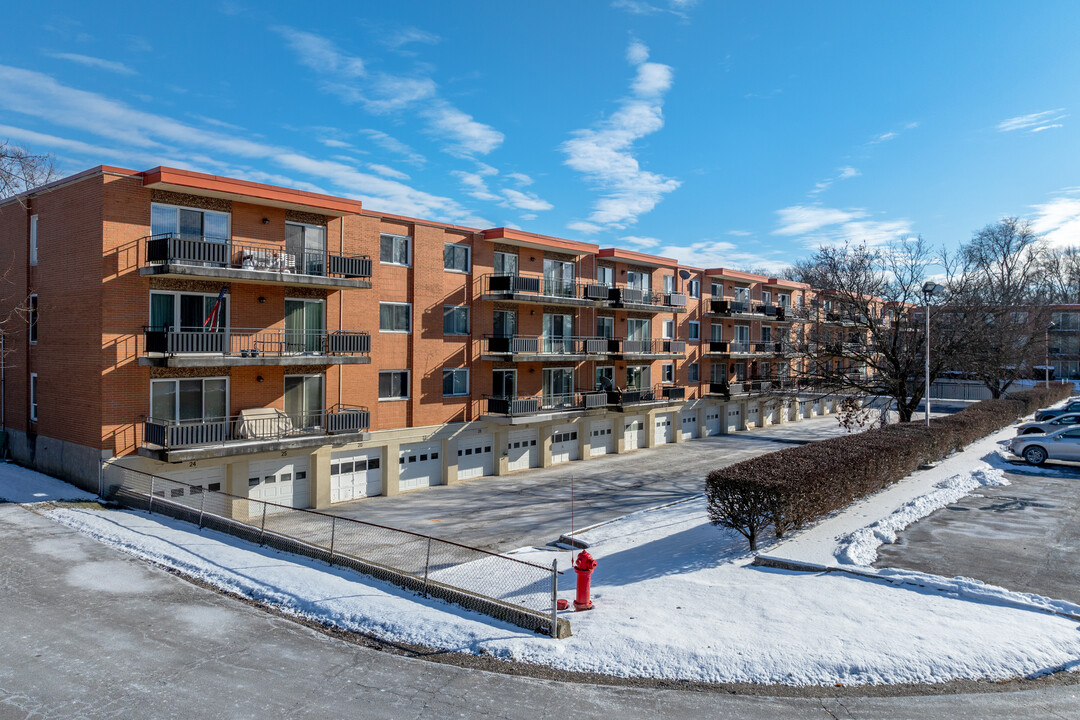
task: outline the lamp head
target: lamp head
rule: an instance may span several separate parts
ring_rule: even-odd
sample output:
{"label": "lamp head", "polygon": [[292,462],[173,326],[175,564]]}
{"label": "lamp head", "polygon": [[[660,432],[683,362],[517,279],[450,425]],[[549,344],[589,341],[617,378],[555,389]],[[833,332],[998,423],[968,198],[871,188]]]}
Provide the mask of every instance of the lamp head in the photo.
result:
{"label": "lamp head", "polygon": [[933,295],[939,292],[944,287],[939,284],[932,281],[927,281],[922,285],[922,290],[923,294],[928,296]]}

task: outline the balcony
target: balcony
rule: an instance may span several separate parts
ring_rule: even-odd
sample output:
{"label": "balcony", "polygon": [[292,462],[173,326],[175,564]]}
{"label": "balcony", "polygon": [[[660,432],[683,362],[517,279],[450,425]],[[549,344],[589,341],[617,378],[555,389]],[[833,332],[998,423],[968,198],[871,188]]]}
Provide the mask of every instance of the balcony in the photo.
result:
{"label": "balcony", "polygon": [[164,367],[282,366],[368,364],[371,345],[369,333],[364,332],[334,332],[276,329],[245,329],[229,328],[217,331],[194,329],[177,330],[147,327],[144,331],[146,354],[139,359],[140,365]]}
{"label": "balcony", "polygon": [[654,387],[607,390],[607,404],[618,409],[649,404],[663,404],[673,402],[680,402],[685,400],[685,387],[670,385],[659,385]]}
{"label": "balcony", "polygon": [[178,421],[149,418],[144,421],[143,445],[139,449],[140,455],[168,462],[181,462],[206,458],[352,442],[359,441],[371,423],[367,407],[339,405],[309,413],[289,414],[275,408],[259,408],[241,411],[239,415],[227,418],[213,418],[189,421]]}
{"label": "balcony", "polygon": [[606,285],[547,277],[540,275],[511,275],[487,274],[482,277],[483,300],[500,300],[527,303],[593,307],[601,307],[608,297],[609,289]]}
{"label": "balcony", "polygon": [[714,298],[709,301],[708,309],[706,314],[725,317],[741,317],[751,319],[765,319],[764,305],[751,303],[750,301],[736,300],[728,298]]}
{"label": "balcony", "polygon": [[623,286],[609,287],[609,294],[610,306],[615,308],[659,312],[685,312],[688,297],[682,293],[663,293]]}
{"label": "balcony", "polygon": [[789,378],[773,378],[769,379],[755,379],[732,382],[724,381],[714,381],[709,383],[708,394],[721,396],[728,400],[734,397],[746,397],[781,392],[789,392],[797,389],[796,382]]}
{"label": "balcony", "polygon": [[546,394],[538,396],[519,396],[515,397],[491,396],[486,397],[486,411],[488,415],[501,416],[513,420],[519,418],[527,418],[535,422],[538,416],[560,413],[579,412],[587,410],[604,408],[607,403],[607,394],[601,391],[577,391],[573,393],[559,394]]}
{"label": "balcony", "polygon": [[655,339],[638,340],[624,339],[612,339],[608,341],[616,347],[610,354],[627,359],[648,359],[685,358],[686,348],[686,341]]}
{"label": "balcony", "polygon": [[746,357],[756,357],[782,354],[784,345],[780,342],[748,342],[710,341],[706,355],[717,356]]}
{"label": "balcony", "polygon": [[530,362],[549,360],[581,360],[604,357],[617,345],[617,341],[596,337],[555,337],[514,335],[514,336],[492,336],[484,337],[486,345],[482,360]]}
{"label": "balcony", "polygon": [[372,262],[367,256],[349,255],[325,251],[290,251],[283,245],[234,242],[227,238],[215,238],[167,233],[143,238],[140,243],[144,251],[144,265],[140,270],[140,275],[188,278],[211,278],[234,282],[342,288],[371,288]]}

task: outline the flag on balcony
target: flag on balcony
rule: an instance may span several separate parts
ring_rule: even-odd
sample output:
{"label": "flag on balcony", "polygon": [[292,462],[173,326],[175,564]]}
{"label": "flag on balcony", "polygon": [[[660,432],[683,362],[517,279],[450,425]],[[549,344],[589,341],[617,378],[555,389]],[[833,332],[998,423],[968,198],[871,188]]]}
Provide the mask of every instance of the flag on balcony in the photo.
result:
{"label": "flag on balcony", "polygon": [[217,329],[220,313],[220,309],[227,290],[227,286],[222,286],[215,304],[203,324],[204,329],[212,331]]}

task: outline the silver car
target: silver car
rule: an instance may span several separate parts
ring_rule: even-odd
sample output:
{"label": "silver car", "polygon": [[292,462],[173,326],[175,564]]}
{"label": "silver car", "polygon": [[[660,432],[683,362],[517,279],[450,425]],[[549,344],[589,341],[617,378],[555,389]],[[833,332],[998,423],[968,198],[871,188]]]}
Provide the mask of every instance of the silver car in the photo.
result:
{"label": "silver car", "polygon": [[1016,433],[1018,435],[1051,433],[1064,427],[1080,424],[1080,412],[1076,412],[1057,416],[1052,419],[1040,422],[1028,422],[1022,423],[1017,426]]}
{"label": "silver car", "polygon": [[1022,435],[1015,438],[1010,442],[1009,448],[1012,453],[1022,458],[1031,465],[1040,465],[1049,460],[1059,460],[1080,462],[1080,427],[1072,426],[1057,430],[1048,434],[1038,435]]}

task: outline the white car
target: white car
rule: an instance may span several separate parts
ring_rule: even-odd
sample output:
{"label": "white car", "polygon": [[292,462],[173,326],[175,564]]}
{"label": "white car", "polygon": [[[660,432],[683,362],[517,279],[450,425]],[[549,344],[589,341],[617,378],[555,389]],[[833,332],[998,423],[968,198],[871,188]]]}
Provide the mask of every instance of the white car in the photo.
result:
{"label": "white car", "polygon": [[1080,426],[1071,426],[1046,434],[1020,435],[1013,439],[1009,446],[1010,452],[1022,458],[1031,465],[1040,465],[1049,460],[1060,460],[1080,462]]}
{"label": "white car", "polygon": [[1080,424],[1080,412],[1075,412],[1057,416],[1052,419],[1040,422],[1034,421],[1022,423],[1017,426],[1017,435],[1036,434],[1050,433],[1067,426],[1077,425]]}

